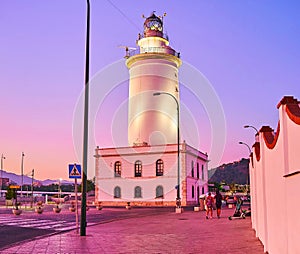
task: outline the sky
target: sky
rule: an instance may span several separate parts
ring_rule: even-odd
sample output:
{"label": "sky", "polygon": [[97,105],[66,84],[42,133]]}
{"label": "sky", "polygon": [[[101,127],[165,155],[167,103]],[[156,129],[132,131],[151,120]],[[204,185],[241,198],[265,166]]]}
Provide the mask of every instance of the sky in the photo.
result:
{"label": "sky", "polygon": [[[196,68],[209,82],[216,98],[220,103],[226,124],[226,128],[216,130],[225,134],[226,140],[219,164],[233,162],[249,155],[247,147],[237,144],[240,140],[251,146],[254,142],[255,130],[242,128],[247,124],[252,125],[259,129],[263,124],[276,128],[278,120],[277,104],[284,95],[292,95],[300,100],[300,20],[298,14],[300,3],[296,1],[224,1],[141,1],[91,0],[91,46],[90,77],[95,80],[109,67],[118,65],[118,61],[123,61],[125,67],[124,50],[120,45],[135,47],[138,33],[143,31],[143,15],[148,16],[155,10],[157,15],[168,14],[164,19],[164,30],[170,38],[170,45],[180,53],[182,61]],[[37,179],[68,179],[68,163],[81,163],[82,154],[80,142],[82,138],[76,131],[74,120],[81,112],[78,108],[84,83],[86,16],[86,2],[82,0],[31,0],[23,1],[12,0],[0,2],[0,113],[1,118],[0,137],[0,154],[4,154],[3,169],[20,175],[22,151],[24,155],[24,174],[30,173],[33,168]],[[94,140],[89,149],[88,179],[94,175],[93,151],[96,144],[100,147],[126,146],[126,130],[128,84],[125,80],[116,84],[105,96],[101,104],[95,106],[98,110],[96,115],[92,120],[93,130],[90,134]],[[210,153],[212,140],[218,142],[212,132],[211,114],[202,100],[198,98],[185,86],[180,86],[181,110],[186,108],[190,115],[181,112],[181,127],[185,136],[181,139],[194,140],[193,131],[189,132],[188,120],[192,119],[193,127],[199,135],[196,146],[202,151]],[[118,116],[121,117],[123,125],[114,119]],[[119,73],[115,72],[110,75],[118,77]]]}

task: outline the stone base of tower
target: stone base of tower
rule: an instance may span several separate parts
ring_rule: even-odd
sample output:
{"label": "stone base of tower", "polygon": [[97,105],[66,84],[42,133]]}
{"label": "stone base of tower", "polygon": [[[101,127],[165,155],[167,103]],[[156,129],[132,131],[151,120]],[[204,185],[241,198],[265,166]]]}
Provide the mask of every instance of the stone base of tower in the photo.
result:
{"label": "stone base of tower", "polygon": [[[95,152],[96,177],[95,182],[96,186],[95,197],[95,201],[96,205],[108,206],[125,207],[129,202],[131,207],[176,207],[178,175],[178,148],[177,144],[167,144],[168,145],[122,147],[112,148],[96,148]],[[180,174],[179,174],[181,206],[197,206],[199,203],[199,196],[208,191],[207,178],[208,177],[207,166],[208,156],[183,142],[180,145]]]}
{"label": "stone base of tower", "polygon": [[[96,206],[100,206],[98,205],[109,207],[115,206],[116,207],[125,207],[128,203],[129,202],[132,207],[176,207],[176,201],[156,201],[152,202],[146,201],[100,201],[96,200],[95,203]],[[181,202],[181,206],[184,207],[190,207],[199,206],[199,203],[197,202],[189,202],[183,201],[185,202]]]}
{"label": "stone base of tower", "polygon": [[110,207],[114,206],[115,207],[124,207],[130,202],[130,206],[135,207],[174,207],[176,206],[176,202],[174,201],[158,201],[154,202],[140,201],[136,202],[138,201],[97,201],[95,203],[96,206],[100,205]]}

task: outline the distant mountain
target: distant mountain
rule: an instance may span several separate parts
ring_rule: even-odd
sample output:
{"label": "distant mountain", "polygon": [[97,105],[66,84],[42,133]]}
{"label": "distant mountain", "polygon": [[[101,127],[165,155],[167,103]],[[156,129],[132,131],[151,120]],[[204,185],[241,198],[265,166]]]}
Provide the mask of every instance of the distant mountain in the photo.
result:
{"label": "distant mountain", "polygon": [[[22,180],[21,175],[0,170],[2,171],[2,177],[5,178],[9,178],[9,181],[14,183],[18,185],[21,185]],[[60,179],[50,180],[51,179],[43,180],[38,180],[34,178],[34,183],[38,183],[45,186],[53,184],[58,184],[59,180]],[[26,185],[31,185],[32,181],[32,180],[31,176],[23,175],[23,184]],[[75,181],[70,181],[63,180],[62,179],[61,184],[67,185],[65,184],[73,184],[74,182]]]}
{"label": "distant mountain", "polygon": [[216,168],[209,170],[208,174],[209,182],[213,183],[214,182],[221,183],[219,182],[224,182],[227,184],[235,183],[238,184],[245,184],[250,182],[248,182],[249,176],[249,159],[244,159],[244,158],[239,161],[236,161],[232,163],[224,164]]}
{"label": "distant mountain", "polygon": [[[47,186],[47,185],[56,184],[60,181],[59,180],[55,180],[47,179],[42,181],[41,180],[42,185]],[[70,184],[74,184],[74,180],[66,181],[68,180],[61,180],[61,184],[66,185]],[[82,179],[78,179],[78,183],[80,184],[81,180]]]}

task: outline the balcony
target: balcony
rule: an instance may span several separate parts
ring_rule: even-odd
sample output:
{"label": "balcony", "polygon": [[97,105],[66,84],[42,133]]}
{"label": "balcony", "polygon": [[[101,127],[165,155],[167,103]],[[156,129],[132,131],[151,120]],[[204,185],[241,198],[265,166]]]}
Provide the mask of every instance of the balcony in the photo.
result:
{"label": "balcony", "polygon": [[126,57],[128,57],[128,58],[138,54],[156,53],[165,54],[173,55],[174,56],[180,58],[180,53],[175,51],[175,50],[169,47],[145,47],[147,48],[142,48],[130,51],[128,51]]}

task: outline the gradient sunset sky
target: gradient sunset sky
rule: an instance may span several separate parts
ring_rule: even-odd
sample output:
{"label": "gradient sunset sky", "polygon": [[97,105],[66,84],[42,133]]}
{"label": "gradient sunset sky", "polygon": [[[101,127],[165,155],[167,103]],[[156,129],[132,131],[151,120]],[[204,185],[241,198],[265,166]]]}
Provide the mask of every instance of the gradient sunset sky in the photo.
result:
{"label": "gradient sunset sky", "polygon": [[[226,120],[226,145],[220,164],[238,160],[249,155],[247,147],[239,145],[239,140],[252,145],[254,141],[254,130],[242,128],[246,123],[259,128],[264,124],[276,129],[278,118],[277,104],[284,95],[292,95],[300,100],[300,22],[299,15],[300,3],[296,1],[221,1],[141,1],[91,0],[91,77],[95,76],[100,70],[119,60],[123,58],[125,51],[120,45],[136,47],[135,43],[138,33],[142,32],[144,20],[141,15],[149,16],[153,10],[157,15],[168,14],[164,19],[164,27],[170,39],[170,45],[181,53],[181,59],[194,66],[209,80],[221,102]],[[0,106],[1,127],[0,132],[0,153],[7,157],[4,161],[4,170],[20,174],[22,152],[24,152],[24,173],[35,169],[37,179],[68,179],[68,163],[81,163],[82,154],[77,154],[74,147],[73,126],[74,111],[84,84],[86,13],[86,0],[31,0],[23,1],[11,0],[0,2]],[[95,120],[95,143],[101,147],[111,147],[115,145],[109,134],[115,109],[127,119],[126,107],[119,112],[119,105],[125,102],[128,95],[128,82],[124,82],[107,95]],[[200,133],[200,150],[209,152],[211,139],[209,119],[202,104],[193,99],[188,90],[181,88],[181,101],[191,110]],[[94,161],[91,152],[88,170],[88,178],[94,177]],[[126,126],[120,126],[120,132],[125,131],[118,146],[126,146]],[[188,128],[185,124],[182,128],[188,133]]]}

